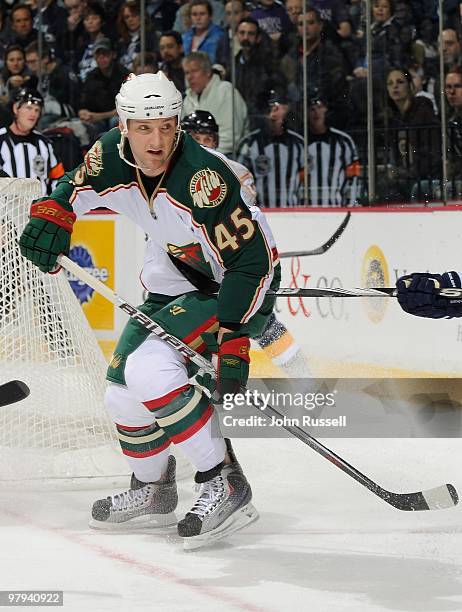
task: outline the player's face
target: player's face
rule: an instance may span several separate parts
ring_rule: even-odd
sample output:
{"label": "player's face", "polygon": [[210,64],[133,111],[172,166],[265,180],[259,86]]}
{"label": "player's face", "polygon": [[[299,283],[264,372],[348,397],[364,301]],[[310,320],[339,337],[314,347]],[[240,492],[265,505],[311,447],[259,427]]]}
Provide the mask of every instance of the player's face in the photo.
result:
{"label": "player's face", "polygon": [[163,36],[160,38],[159,49],[161,57],[164,62],[171,62],[177,60],[181,55],[183,51],[183,47],[177,43],[174,37],[168,36]]}
{"label": "player's face", "polygon": [[172,151],[176,137],[177,120],[175,116],[171,118],[160,119],[138,120],[132,119],[128,121],[128,131],[127,135],[133,155],[137,164],[147,176],[156,176],[160,174],[167,168],[170,155]]}
{"label": "player's face", "polygon": [[210,23],[211,19],[206,5],[195,5],[191,10],[191,22],[192,26],[200,30],[206,30]]}
{"label": "player's face", "polygon": [[204,146],[209,148],[216,149],[218,142],[217,135],[211,132],[205,133],[194,132],[190,132],[190,134],[195,141]]}
{"label": "player's face", "polygon": [[41,112],[41,108],[37,104],[25,103],[18,108],[16,104],[13,107],[13,111],[15,115],[16,124],[23,132],[27,133],[31,131],[36,125],[40,117]]}
{"label": "player's face", "polygon": [[450,106],[454,108],[458,109],[462,108],[462,75],[455,73],[448,73],[446,77],[445,86],[445,91],[446,97]]}

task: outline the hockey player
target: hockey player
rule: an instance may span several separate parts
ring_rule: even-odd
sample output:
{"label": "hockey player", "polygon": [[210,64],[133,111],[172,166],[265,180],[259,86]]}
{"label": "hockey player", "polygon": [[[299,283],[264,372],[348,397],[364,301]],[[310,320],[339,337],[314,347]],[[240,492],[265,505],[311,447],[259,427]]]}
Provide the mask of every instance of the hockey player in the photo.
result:
{"label": "hockey player", "polygon": [[[219,393],[232,393],[247,383],[249,364],[249,336],[260,334],[274,306],[274,299],[265,297],[266,289],[278,287],[280,277],[277,250],[262,212],[252,205],[231,167],[219,156],[201,147],[179,128],[182,96],[162,72],[129,77],[115,99],[120,124],[98,140],[77,169],[65,175],[49,198],[32,203],[30,219],[20,239],[21,252],[44,272],[54,271],[58,254],[67,253],[75,217],[101,205],[125,215],[138,224],[151,239],[152,258],[140,278],[150,294],[140,309],[167,330],[200,352],[211,351],[217,363]],[[251,489],[228,441],[221,436],[214,407],[200,388],[189,384],[190,366],[180,353],[130,319],[119,341],[107,373],[106,405],[118,431],[121,447],[133,473],[129,490],[94,502],[91,525],[99,529],[116,525],[170,524],[177,502],[174,459],[168,452],[173,442],[196,468],[195,480],[200,486],[199,498],[177,527],[186,548],[195,548],[239,529],[259,517],[251,502]],[[220,284],[219,296],[209,296],[194,287],[167,254],[184,254],[183,262]]]}
{"label": "hockey player", "polygon": [[[308,366],[307,361],[300,347],[283,323],[279,321],[273,311],[268,319],[267,323],[261,335],[254,339],[273,362],[277,366],[284,370],[289,377],[300,378],[310,378],[312,374]],[[183,118],[181,125],[182,129],[191,135],[199,144],[212,149],[216,149],[219,141],[218,126],[213,115],[207,111],[197,110]],[[231,164],[243,187],[256,204],[257,195],[253,176],[247,168],[238,162],[227,160],[227,163]]]}
{"label": "hockey player", "polygon": [[461,276],[456,272],[452,271],[441,274],[425,273],[415,273],[403,276],[398,279],[396,285],[398,291],[397,295],[398,301],[404,311],[416,316],[438,319],[445,318],[462,317],[462,300],[459,298],[451,298],[441,297],[437,294],[437,290],[443,288],[462,288],[462,283]]}

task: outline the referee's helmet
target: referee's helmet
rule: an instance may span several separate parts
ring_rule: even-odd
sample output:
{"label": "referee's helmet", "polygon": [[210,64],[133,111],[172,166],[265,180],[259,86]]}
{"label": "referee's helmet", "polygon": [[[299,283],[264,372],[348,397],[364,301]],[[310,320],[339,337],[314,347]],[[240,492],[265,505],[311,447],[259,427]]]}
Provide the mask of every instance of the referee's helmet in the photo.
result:
{"label": "referee's helmet", "polygon": [[19,109],[23,104],[33,104],[38,105],[42,110],[44,105],[44,100],[41,94],[37,90],[25,87],[18,90],[18,91],[14,96],[14,101]]}

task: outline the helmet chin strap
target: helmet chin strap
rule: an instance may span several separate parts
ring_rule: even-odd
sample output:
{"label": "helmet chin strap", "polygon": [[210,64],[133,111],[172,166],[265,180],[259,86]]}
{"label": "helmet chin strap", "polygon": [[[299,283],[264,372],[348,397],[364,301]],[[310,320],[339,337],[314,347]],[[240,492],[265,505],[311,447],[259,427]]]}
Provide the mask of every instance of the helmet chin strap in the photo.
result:
{"label": "helmet chin strap", "polygon": [[[121,130],[121,139],[119,144],[117,144],[117,148],[121,159],[130,166],[143,172],[145,170],[149,172],[153,169],[143,167],[136,164],[128,160],[125,156],[124,150],[125,148],[125,140],[128,140],[127,135],[127,130]],[[178,119],[178,123],[174,142],[171,151],[166,159],[163,164],[167,163],[171,158],[177,147],[178,146],[181,134],[183,131],[180,126]]]}

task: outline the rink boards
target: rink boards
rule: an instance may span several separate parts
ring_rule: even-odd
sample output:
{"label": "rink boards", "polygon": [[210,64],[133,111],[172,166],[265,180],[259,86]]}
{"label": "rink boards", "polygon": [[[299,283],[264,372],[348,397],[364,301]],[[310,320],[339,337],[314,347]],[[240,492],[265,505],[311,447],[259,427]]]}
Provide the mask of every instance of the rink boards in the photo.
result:
{"label": "rink boards", "polygon": [[[327,376],[369,375],[373,376],[434,375],[438,376],[459,375],[462,369],[462,320],[431,320],[412,317],[402,312],[394,298],[321,298],[315,299],[279,298],[277,304],[278,315],[310,357],[316,374]],[[338,287],[393,286],[397,277],[415,271],[443,272],[447,270],[462,270],[462,258],[458,254],[462,231],[462,211],[454,207],[441,208],[363,209],[352,210],[351,219],[337,242],[323,255],[282,259],[284,287]],[[120,295],[137,304],[143,300],[142,289],[137,276],[141,269],[145,244],[143,233],[125,218],[108,212],[91,215],[78,222],[73,244],[95,274],[110,283]],[[324,243],[335,231],[345,217],[345,210],[267,211],[280,252],[313,249]],[[85,295],[84,309],[105,352],[110,353],[126,319],[124,314],[94,295]],[[254,364],[259,373],[276,373],[269,362],[254,351]],[[101,241],[100,229],[103,224],[105,240]]]}

